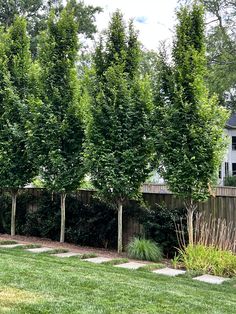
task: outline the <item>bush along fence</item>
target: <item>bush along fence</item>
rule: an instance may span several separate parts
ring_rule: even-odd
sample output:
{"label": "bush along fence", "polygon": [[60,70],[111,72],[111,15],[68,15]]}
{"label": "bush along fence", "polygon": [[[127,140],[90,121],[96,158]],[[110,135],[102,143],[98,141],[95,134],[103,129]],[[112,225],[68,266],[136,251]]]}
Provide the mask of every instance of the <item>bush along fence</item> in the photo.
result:
{"label": "bush along fence", "polygon": [[[198,205],[198,211],[204,213],[205,219],[212,217],[216,219],[224,219],[226,222],[226,224],[233,224],[234,227],[236,227],[236,187],[223,187],[218,187],[213,191],[214,195],[205,202],[200,202]],[[166,185],[150,184],[144,184],[143,189],[144,197],[148,203],[152,205],[155,203],[160,204],[164,203],[167,209],[175,208],[179,208],[183,207],[183,201],[172,194],[168,189]]]}
{"label": "bush along fence", "polygon": [[[141,204],[133,201],[126,203],[124,207],[123,236],[123,243],[125,247],[133,236],[145,236],[157,242],[162,247],[164,254],[168,257],[172,257],[178,244],[176,234],[176,223],[182,220],[183,228],[186,232],[186,213],[182,201],[169,192],[164,185],[153,185],[148,184],[143,186],[143,200]],[[117,217],[115,208],[104,203],[96,198],[96,192],[88,190],[81,190],[68,196],[67,201],[66,226],[66,241],[77,244],[109,248],[115,248],[117,241]],[[55,193],[50,193],[43,189],[22,189],[18,198],[17,205],[16,230],[17,234],[44,237],[59,241],[60,229],[60,197]],[[216,196],[209,199],[207,202],[199,204],[199,211],[203,212],[206,220],[211,217],[225,219],[225,222],[236,227],[236,189],[228,188],[218,188]],[[9,233],[10,229],[11,209],[11,201],[8,193],[1,193],[0,200],[0,233]]]}

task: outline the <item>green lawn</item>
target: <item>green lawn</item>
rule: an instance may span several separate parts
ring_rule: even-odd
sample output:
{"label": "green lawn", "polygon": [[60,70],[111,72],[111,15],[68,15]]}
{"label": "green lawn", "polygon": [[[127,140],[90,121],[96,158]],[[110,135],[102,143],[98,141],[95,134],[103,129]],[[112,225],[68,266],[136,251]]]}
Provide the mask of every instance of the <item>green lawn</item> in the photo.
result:
{"label": "green lawn", "polygon": [[190,314],[197,313],[236,313],[236,281],[232,281],[219,286],[200,283],[184,277],[172,278],[161,276],[143,271],[133,271],[115,268],[109,265],[94,265],[76,258],[62,259],[44,254],[38,255],[18,249],[0,250],[0,313],[38,313],[66,313],[70,314],[75,313],[149,313],[186,313]]}

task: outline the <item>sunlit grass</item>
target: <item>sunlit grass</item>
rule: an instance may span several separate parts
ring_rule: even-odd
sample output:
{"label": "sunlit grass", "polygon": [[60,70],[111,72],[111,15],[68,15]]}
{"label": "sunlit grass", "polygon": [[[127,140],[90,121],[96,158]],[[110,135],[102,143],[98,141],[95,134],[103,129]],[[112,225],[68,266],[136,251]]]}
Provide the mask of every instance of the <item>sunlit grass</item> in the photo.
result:
{"label": "sunlit grass", "polygon": [[155,274],[150,271],[141,271],[122,269],[105,264],[99,265],[82,261],[78,258],[56,258],[48,254],[36,254],[24,251],[20,248],[14,249],[0,249],[0,313],[21,314],[65,314],[89,313],[94,314],[100,313],[109,314],[121,313],[125,314],[168,313],[179,314],[186,313],[197,314],[203,313],[220,314],[225,313],[234,314],[236,307],[236,284],[235,279],[218,286],[198,282],[186,277],[171,278]]}
{"label": "sunlit grass", "polygon": [[18,305],[27,304],[33,304],[38,302],[42,299],[41,298],[40,296],[34,293],[16,288],[4,286],[0,286],[0,313],[9,313],[9,311],[13,308],[17,308]]}

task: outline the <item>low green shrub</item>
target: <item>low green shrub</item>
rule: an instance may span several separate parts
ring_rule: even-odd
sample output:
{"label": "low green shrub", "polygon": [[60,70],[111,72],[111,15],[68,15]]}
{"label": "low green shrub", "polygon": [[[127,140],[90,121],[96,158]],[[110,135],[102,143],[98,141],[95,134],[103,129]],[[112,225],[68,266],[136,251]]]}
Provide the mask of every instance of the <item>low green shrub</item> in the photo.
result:
{"label": "low green shrub", "polygon": [[209,274],[221,276],[236,276],[236,256],[230,251],[226,251],[218,249],[213,247],[209,247],[201,245],[192,245],[194,246],[189,245],[189,246],[182,250],[181,249],[178,257],[178,261],[180,265],[185,267],[189,271],[194,271]]}
{"label": "low green shrub", "polygon": [[157,204],[150,208],[145,210],[141,217],[140,221],[144,228],[145,237],[154,241],[158,243],[162,247],[163,253],[167,258],[171,258],[177,253],[178,242],[176,234],[176,228],[175,223],[182,221],[183,230],[187,235],[186,213],[186,209],[182,208],[167,208],[165,204]]}
{"label": "low green shrub", "polygon": [[162,252],[160,248],[161,247],[158,247],[156,243],[150,240],[137,238],[134,238],[129,244],[127,249],[128,255],[128,257],[136,259],[143,260],[158,262],[162,259]]}

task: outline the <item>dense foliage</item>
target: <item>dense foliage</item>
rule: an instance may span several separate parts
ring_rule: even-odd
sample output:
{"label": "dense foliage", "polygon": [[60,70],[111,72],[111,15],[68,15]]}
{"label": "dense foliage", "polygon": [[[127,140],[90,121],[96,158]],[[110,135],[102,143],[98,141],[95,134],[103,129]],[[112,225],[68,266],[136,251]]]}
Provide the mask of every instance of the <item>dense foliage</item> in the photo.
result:
{"label": "dense foliage", "polygon": [[162,204],[157,204],[148,208],[144,209],[136,214],[136,217],[140,222],[143,226],[145,235],[147,239],[151,239],[160,245],[165,256],[171,258],[169,257],[173,257],[176,252],[179,245],[176,234],[176,226],[182,222],[183,230],[186,236],[187,231],[186,224],[186,209],[182,208],[167,208],[164,203]]}
{"label": "dense foliage", "polygon": [[96,50],[95,57],[95,75],[92,82],[93,83],[91,111],[91,120],[88,132],[88,155],[92,178],[96,186],[103,195],[113,200],[117,199],[121,200],[136,196],[141,183],[144,181],[149,172],[148,167],[148,161],[150,157],[150,143],[148,130],[149,126],[148,115],[149,117],[151,106],[151,98],[149,86],[147,81],[141,80],[137,72],[140,52],[136,34],[131,23],[129,27],[129,33],[126,35],[126,29],[120,13],[116,12],[113,16],[108,33],[105,45],[101,42]]}
{"label": "dense foliage", "polygon": [[46,186],[55,191],[69,191],[74,189],[79,186],[79,182],[83,176],[83,170],[81,156],[83,137],[83,128],[80,107],[80,100],[78,80],[76,74],[75,63],[77,59],[78,44],[76,31],[77,27],[75,22],[73,13],[69,10],[64,10],[58,20],[53,13],[49,19],[47,32],[42,35],[40,50],[40,81],[42,104],[36,108],[31,108],[35,111],[33,117],[34,118],[33,125],[30,125],[29,135],[33,143],[33,148],[38,157],[39,164],[42,168],[41,170]]}
{"label": "dense foliage", "polygon": [[7,34],[2,35],[2,41],[1,46],[5,54],[2,54],[1,63],[1,113],[0,154],[0,183],[1,187],[18,189],[31,180],[34,173],[31,160],[29,158],[27,150],[27,136],[25,128],[25,122],[28,102],[33,101],[34,94],[32,95],[29,82],[30,78],[30,72],[31,62],[29,50],[29,39],[26,33],[26,24],[25,19],[17,18]]}

